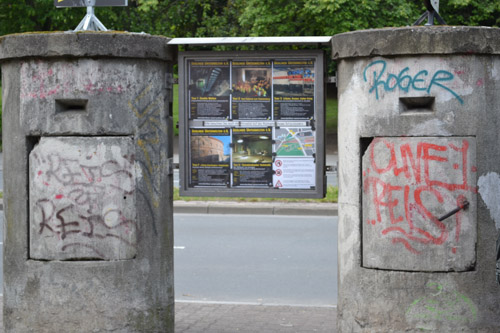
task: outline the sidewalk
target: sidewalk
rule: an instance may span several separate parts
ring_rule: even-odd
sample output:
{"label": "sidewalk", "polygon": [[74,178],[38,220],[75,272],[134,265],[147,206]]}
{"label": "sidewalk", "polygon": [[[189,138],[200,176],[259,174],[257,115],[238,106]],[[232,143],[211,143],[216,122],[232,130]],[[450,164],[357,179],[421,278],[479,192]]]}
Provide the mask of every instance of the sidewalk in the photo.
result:
{"label": "sidewalk", "polygon": [[319,216],[338,216],[338,204],[332,203],[289,202],[276,201],[266,202],[247,202],[225,201],[184,201],[178,200],[174,202],[174,213],[207,214],[244,214],[267,215],[296,215]]}
{"label": "sidewalk", "polygon": [[[332,333],[336,332],[336,308],[330,307],[307,307],[251,305],[239,304],[207,303],[176,302],[175,309],[175,333],[272,333],[291,332],[295,333],[310,332],[317,332]],[[0,315],[0,332],[4,332],[3,327],[3,316]],[[3,313],[3,297],[0,296],[0,313]]]}
{"label": "sidewalk", "polygon": [[309,332],[324,332],[332,333],[336,332],[336,308],[330,307],[313,307],[275,306],[211,303],[198,303],[176,302],[176,316],[175,333],[233,333],[237,332],[252,333],[265,333],[292,332],[296,333]]}

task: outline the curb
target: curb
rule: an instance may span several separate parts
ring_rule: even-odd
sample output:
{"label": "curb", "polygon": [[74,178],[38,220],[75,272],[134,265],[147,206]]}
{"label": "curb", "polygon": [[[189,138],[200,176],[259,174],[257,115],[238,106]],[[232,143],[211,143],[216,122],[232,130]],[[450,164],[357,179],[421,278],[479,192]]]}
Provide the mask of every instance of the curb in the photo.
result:
{"label": "curb", "polygon": [[174,203],[174,213],[207,214],[248,214],[271,215],[297,215],[320,216],[338,216],[338,204],[334,203],[300,203],[278,202],[244,202],[218,201],[188,201],[176,200]]}
{"label": "curb", "polygon": [[[245,214],[268,215],[281,215],[336,216],[338,215],[338,204],[334,203],[299,203],[277,202],[241,202],[221,201],[217,202],[213,201],[187,201],[177,200],[173,202],[174,213],[205,214]],[[0,210],[3,211],[3,199],[0,199]]]}

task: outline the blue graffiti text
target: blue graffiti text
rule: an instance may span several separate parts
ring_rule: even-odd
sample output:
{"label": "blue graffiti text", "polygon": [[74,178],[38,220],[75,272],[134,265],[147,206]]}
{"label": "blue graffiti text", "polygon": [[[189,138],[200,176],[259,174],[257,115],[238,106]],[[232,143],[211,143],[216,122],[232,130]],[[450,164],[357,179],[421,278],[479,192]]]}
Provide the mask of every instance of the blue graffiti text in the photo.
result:
{"label": "blue graffiti text", "polygon": [[369,93],[375,92],[376,99],[379,100],[379,89],[389,92],[399,89],[405,92],[409,92],[410,90],[425,91],[429,94],[432,88],[437,88],[442,89],[453,95],[462,105],[464,100],[454,91],[443,83],[454,80],[454,75],[448,71],[442,70],[438,70],[433,74],[429,84],[427,86],[425,78],[429,76],[429,72],[426,70],[422,70],[412,76],[407,73],[411,70],[407,66],[401,70],[398,75],[389,73],[384,77],[387,65],[385,60],[378,60],[372,62],[365,67],[363,74],[364,81],[368,82],[372,72],[373,83],[370,88]]}

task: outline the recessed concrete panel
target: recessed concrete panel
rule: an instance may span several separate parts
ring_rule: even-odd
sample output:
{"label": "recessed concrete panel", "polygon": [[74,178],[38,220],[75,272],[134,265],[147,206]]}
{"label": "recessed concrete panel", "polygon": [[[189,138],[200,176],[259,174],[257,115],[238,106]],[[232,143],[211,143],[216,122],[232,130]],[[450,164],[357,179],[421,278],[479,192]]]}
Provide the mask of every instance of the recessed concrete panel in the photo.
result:
{"label": "recessed concrete panel", "polygon": [[137,224],[135,205],[136,181],[134,159],[134,143],[131,137],[43,137],[29,155],[30,199],[30,258],[46,260],[131,259],[136,256],[137,236]]}
{"label": "recessed concrete panel", "polygon": [[476,218],[476,140],[472,137],[377,137],[371,141],[363,155],[362,164],[362,246],[363,266],[369,268],[412,271],[465,271],[474,269],[476,258],[477,223]]}

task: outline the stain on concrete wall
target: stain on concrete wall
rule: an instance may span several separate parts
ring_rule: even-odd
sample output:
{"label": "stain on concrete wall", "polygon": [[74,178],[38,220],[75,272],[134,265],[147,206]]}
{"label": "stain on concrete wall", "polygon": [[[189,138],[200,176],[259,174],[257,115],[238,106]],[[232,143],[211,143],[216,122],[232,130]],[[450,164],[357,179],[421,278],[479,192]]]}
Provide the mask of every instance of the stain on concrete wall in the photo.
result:
{"label": "stain on concrete wall", "polygon": [[490,172],[486,174],[481,176],[480,175],[478,182],[479,192],[483,200],[486,204],[490,213],[491,218],[495,221],[496,228],[500,230],[500,175],[494,172]]}
{"label": "stain on concrete wall", "polygon": [[165,144],[167,135],[167,130],[166,125],[162,118],[162,111],[165,96],[163,90],[153,83],[149,83],[132,99],[128,101],[128,106],[135,116],[138,124],[138,133],[137,144],[139,148],[138,155],[138,163],[141,168],[141,173],[143,177],[143,185],[138,190],[139,195],[144,199],[145,208],[148,212],[151,218],[153,232],[156,235],[158,231],[156,224],[158,219],[158,210],[162,193],[161,186],[162,173],[168,163],[168,158],[165,153],[161,148],[161,143]]}
{"label": "stain on concrete wall", "polygon": [[35,259],[51,260],[84,259],[132,259],[136,254],[137,232],[135,202],[136,183],[133,139],[128,137],[43,137],[30,154],[30,236],[30,258]]}
{"label": "stain on concrete wall", "polygon": [[420,298],[416,299],[408,308],[406,312],[406,320],[413,325],[416,329],[432,331],[436,331],[437,327],[436,322],[441,323],[450,328],[458,326],[463,327],[473,322],[477,321],[478,313],[477,307],[470,298],[465,295],[454,290],[449,290],[447,287],[435,282],[432,282],[427,284],[424,290],[425,294]]}
{"label": "stain on concrete wall", "polygon": [[[21,99],[36,99],[43,100],[59,94],[72,94],[84,92],[90,95],[95,95],[103,93],[110,94],[119,94],[130,90],[130,82],[134,82],[133,71],[120,73],[122,80],[108,79],[101,74],[108,71],[107,67],[101,63],[90,59],[80,59],[76,61],[58,62],[51,63],[47,62],[26,61],[22,63],[21,70]],[[80,70],[85,67],[85,71]]]}

